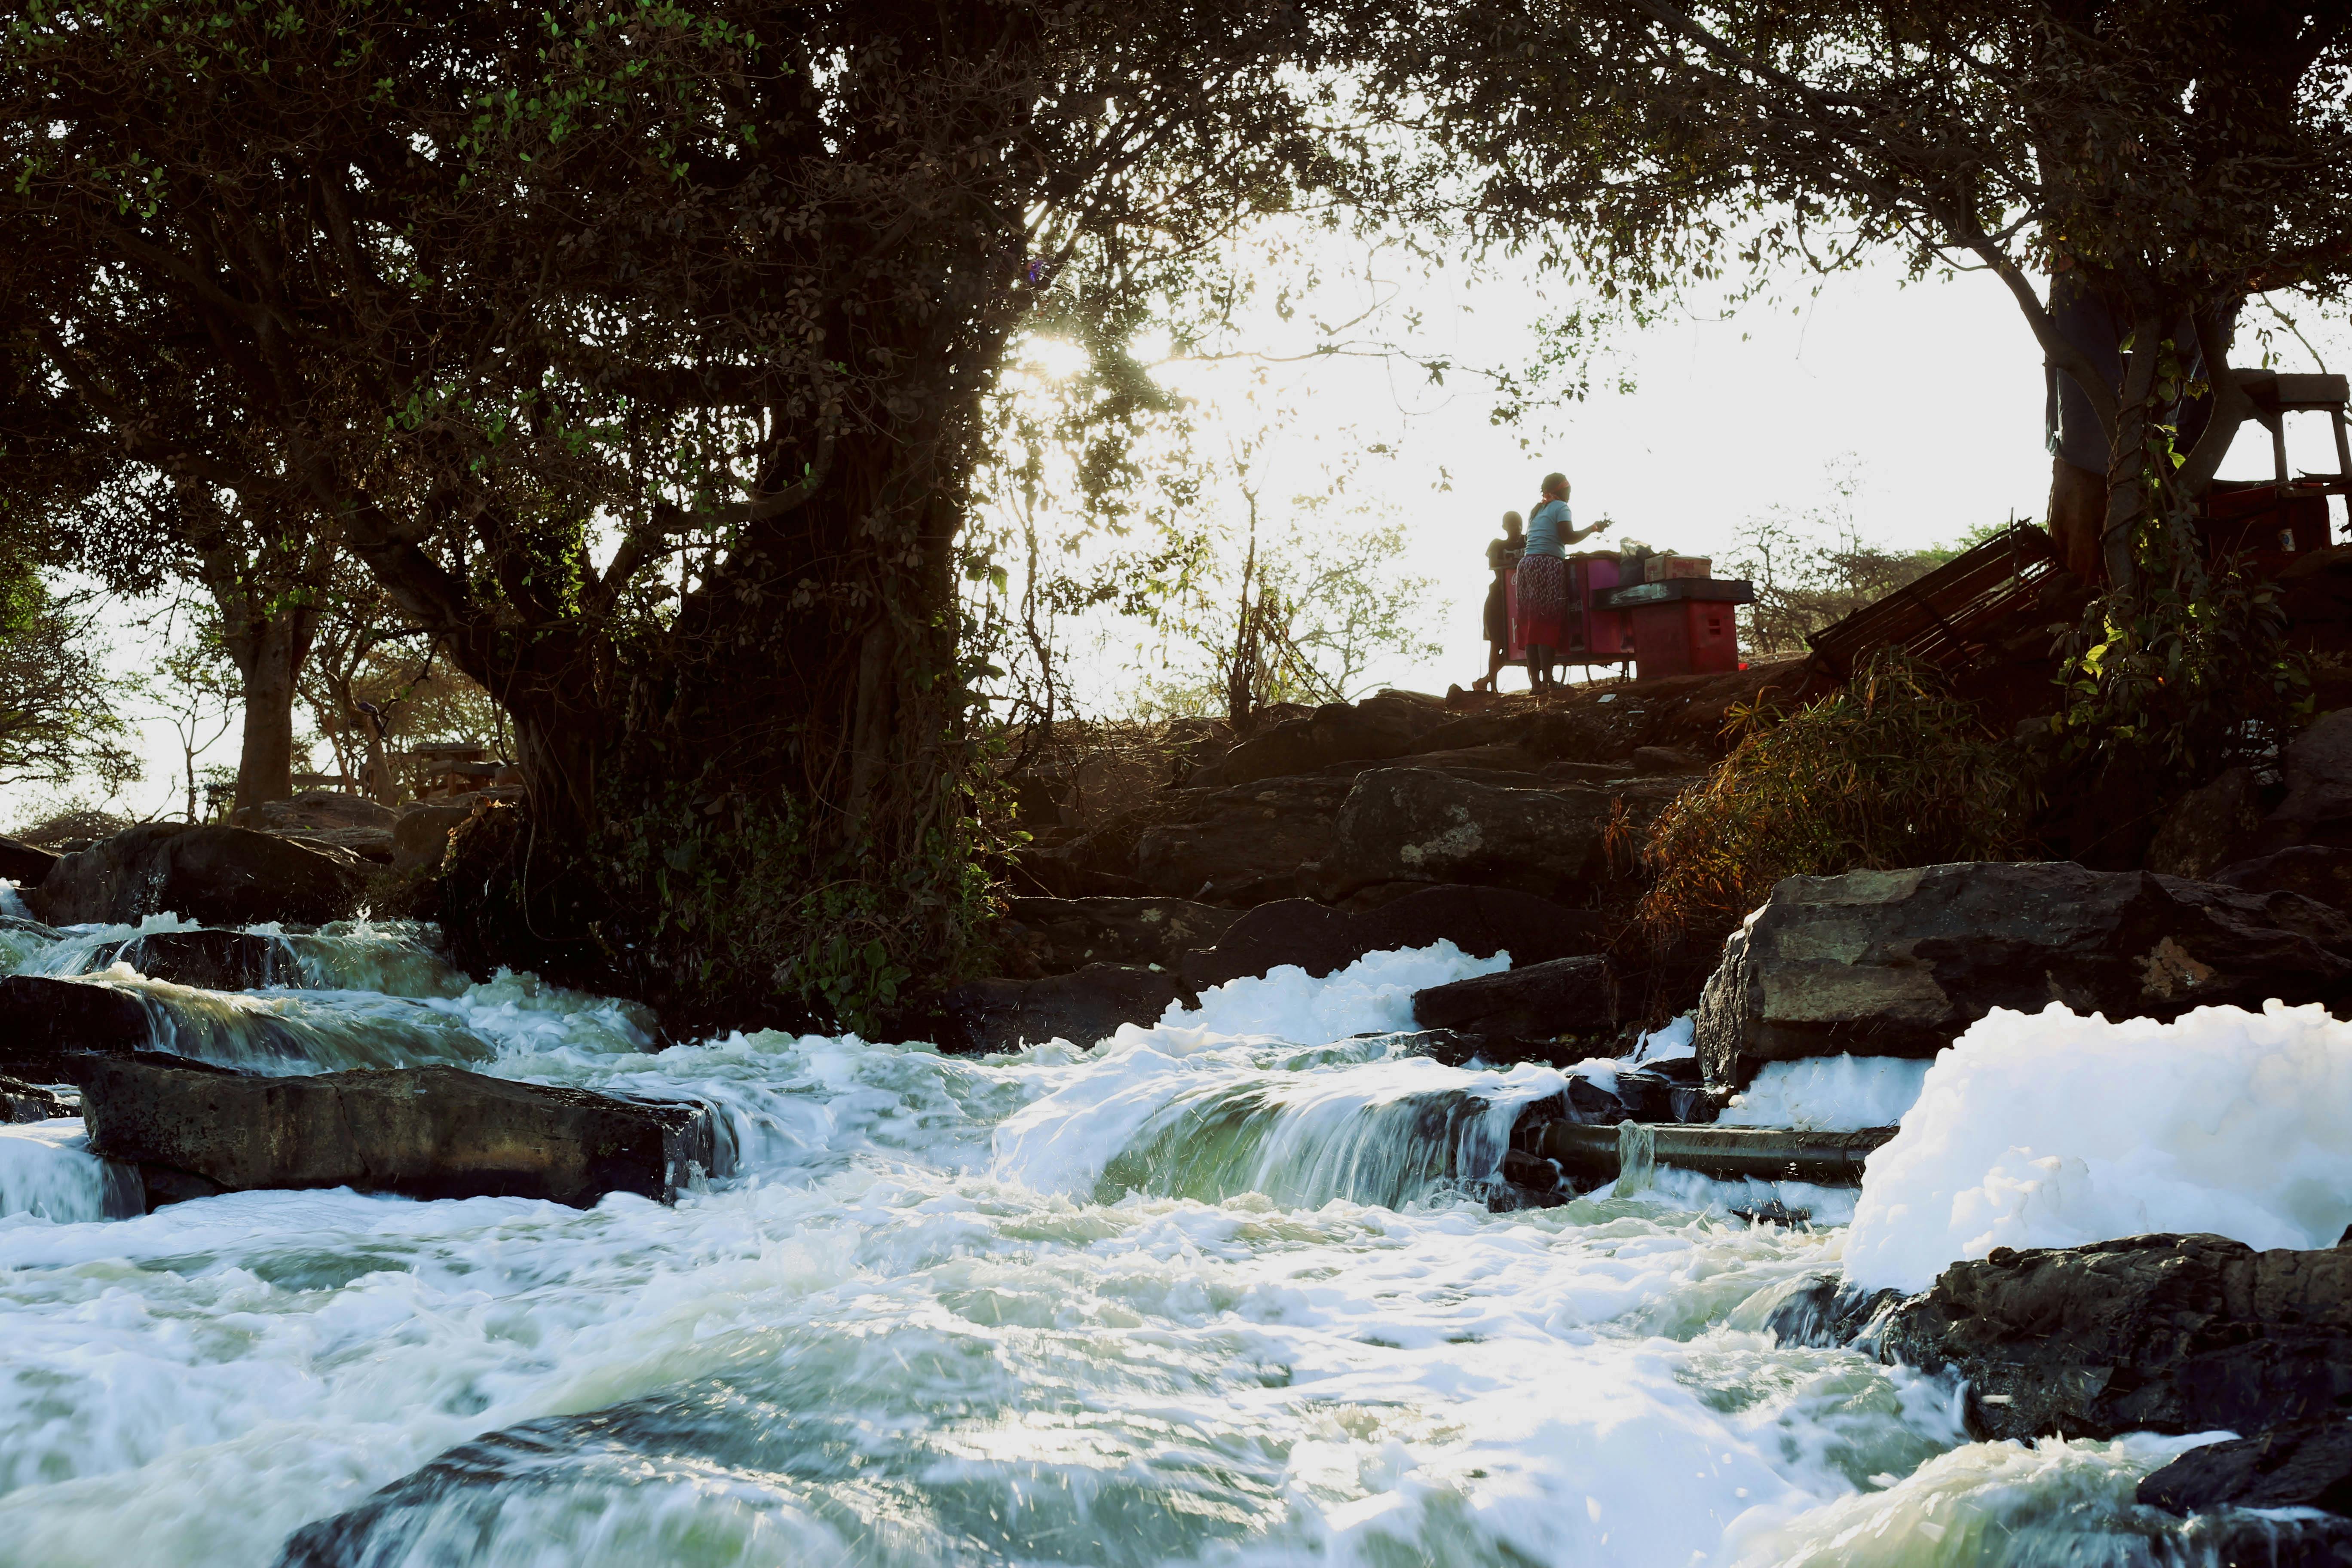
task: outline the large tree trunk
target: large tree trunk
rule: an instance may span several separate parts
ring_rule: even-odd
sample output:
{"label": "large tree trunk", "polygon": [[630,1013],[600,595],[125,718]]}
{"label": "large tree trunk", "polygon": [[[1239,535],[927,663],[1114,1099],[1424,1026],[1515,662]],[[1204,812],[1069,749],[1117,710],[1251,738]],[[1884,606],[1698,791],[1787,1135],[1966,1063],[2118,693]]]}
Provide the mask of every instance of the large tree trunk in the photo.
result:
{"label": "large tree trunk", "polygon": [[240,813],[268,802],[288,798],[292,795],[293,718],[297,675],[309,648],[316,616],[309,608],[292,607],[273,615],[236,616],[226,640],[242,678],[244,722],[236,790],[236,807]]}

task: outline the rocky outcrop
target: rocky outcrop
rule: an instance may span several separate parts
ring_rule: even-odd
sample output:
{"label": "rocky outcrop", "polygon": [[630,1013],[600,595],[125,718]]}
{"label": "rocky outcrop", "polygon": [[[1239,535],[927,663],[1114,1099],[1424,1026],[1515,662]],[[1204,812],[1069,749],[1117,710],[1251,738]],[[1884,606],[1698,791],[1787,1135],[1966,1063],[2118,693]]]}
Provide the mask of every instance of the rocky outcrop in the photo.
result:
{"label": "rocky outcrop", "polygon": [[1013,976],[1029,978],[1073,972],[1090,963],[1154,964],[1172,968],[1186,952],[1215,942],[1243,914],[1232,909],[1167,898],[1013,898],[1001,934]]}
{"label": "rocky outcrop", "polygon": [[1115,1032],[1121,1023],[1155,1023],[1171,1003],[1188,999],[1167,973],[1145,966],[1097,963],[1067,974],[1031,980],[985,979],[951,986],[926,1009],[892,1019],[880,1032],[885,1038],[928,1040],[950,1053],[996,1052],[1058,1038],[1087,1047]]}
{"label": "rocky outcrop", "polygon": [[61,859],[26,901],[35,915],[54,924],[136,922],[153,913],[173,912],[207,924],[240,925],[277,921],[310,925],[350,915],[362,889],[362,873],[356,859],[253,829],[221,825],[144,824]]}
{"label": "rocky outcrop", "polygon": [[1516,1059],[1534,1056],[1581,1058],[1614,1034],[1618,1022],[1617,987],[1607,959],[1596,955],[1559,959],[1425,989],[1415,994],[1412,1002],[1417,1026],[1482,1037]]}
{"label": "rocky outcrop", "polygon": [[2137,1490],[2137,1501],[2179,1513],[2204,1512],[2220,1508],[2259,1509],[2313,1509],[2352,1517],[2352,1422],[2341,1412],[2317,1418],[2282,1424],[2252,1436],[2196,1447],[2141,1480]]}
{"label": "rocky outcrop", "polygon": [[90,981],[12,974],[0,977],[0,1072],[36,1083],[76,1082],[87,1068],[88,1053],[120,1053],[140,1050],[152,1043],[153,1026],[142,1002],[129,992]]}
{"label": "rocky outcrop", "polygon": [[1188,782],[1197,786],[1225,787],[1310,773],[1334,763],[1393,758],[1402,754],[1451,717],[1442,700],[1406,693],[1381,693],[1359,703],[1330,703],[1305,717],[1276,724],[1231,746],[1221,757],[1199,769]]}
{"label": "rocky outcrop", "polygon": [[1467,883],[1507,888],[1578,903],[1606,877],[1605,837],[1619,801],[1629,797],[1608,789],[1580,786],[1554,789],[1512,788],[1426,769],[1386,768],[1360,773],[1331,826],[1329,847],[1315,863],[1300,868],[1301,889],[1326,901],[1336,901],[1368,888],[1392,883]]}
{"label": "rocky outcrop", "polygon": [[1744,929],[1730,938],[1698,1007],[1697,1047],[1711,1082],[1744,1087],[1764,1061],[1845,1054],[1929,1058],[1994,1006],[2036,1013],[2054,1000],[2083,1013],[2170,1018],[2200,1005],[2330,1002],[2352,989],[2352,920],[2294,892],[2261,894],[2140,872],[2104,873],[2063,862],[1968,864],[1784,879]]}
{"label": "rocky outcrop", "polygon": [[174,1176],[192,1176],[216,1190],[341,1186],[426,1198],[506,1194],[586,1206],[614,1192],[670,1203],[698,1172],[720,1174],[717,1131],[711,1110],[700,1104],[629,1100],[572,1089],[518,1083],[448,1068],[345,1072],[305,1077],[253,1077],[159,1055],[94,1058],[83,1082],[90,1152],[152,1170],[150,1190],[189,1190]]}
{"label": "rocky outcrop", "polygon": [[0,880],[11,881],[26,889],[38,887],[60,858],[52,851],[0,836]]}
{"label": "rocky outcrop", "polygon": [[[1246,907],[1299,894],[1299,867],[1320,858],[1331,845],[1334,820],[1353,787],[1353,780],[1310,775],[1273,779],[1200,795],[1188,793],[1171,802],[1166,817],[1139,830],[1129,870],[1140,890],[1162,896]],[[1097,871],[1113,869],[1115,863],[1097,858],[1089,864]]]}
{"label": "rocky outcrop", "polygon": [[1992,1251],[1986,1259],[1952,1264],[1930,1290],[1894,1308],[1880,1334],[1881,1354],[1934,1373],[1949,1372],[1967,1381],[1967,1425],[1979,1438],[2107,1437],[2134,1429],[2177,1434],[2226,1428],[2247,1434],[2283,1422],[2352,1412],[2352,1246],[2310,1251],[2262,1251],[2217,1236],[2137,1237],[2072,1248]]}
{"label": "rocky outcrop", "polygon": [[390,861],[397,871],[423,871],[438,869],[448,849],[450,835],[474,815],[471,806],[418,803],[404,808],[390,825]]}

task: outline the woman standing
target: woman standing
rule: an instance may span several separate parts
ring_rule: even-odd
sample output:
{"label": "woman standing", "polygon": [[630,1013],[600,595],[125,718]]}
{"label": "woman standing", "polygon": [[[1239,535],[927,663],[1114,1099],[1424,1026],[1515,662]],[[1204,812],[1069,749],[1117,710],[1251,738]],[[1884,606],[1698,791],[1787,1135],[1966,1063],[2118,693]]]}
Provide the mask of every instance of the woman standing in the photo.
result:
{"label": "woman standing", "polygon": [[1606,518],[1581,531],[1574,528],[1568,500],[1570,488],[1566,475],[1555,472],[1542,480],[1542,500],[1527,525],[1525,547],[1517,579],[1517,601],[1520,617],[1519,640],[1525,645],[1532,689],[1554,689],[1553,664],[1563,643],[1567,582],[1566,548],[1610,526]]}

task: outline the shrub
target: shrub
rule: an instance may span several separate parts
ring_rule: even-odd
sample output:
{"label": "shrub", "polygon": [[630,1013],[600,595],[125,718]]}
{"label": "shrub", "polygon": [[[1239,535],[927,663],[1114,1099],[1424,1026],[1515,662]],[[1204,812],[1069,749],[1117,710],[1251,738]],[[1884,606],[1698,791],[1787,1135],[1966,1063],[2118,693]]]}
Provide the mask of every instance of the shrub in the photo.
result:
{"label": "shrub", "polygon": [[1660,945],[1692,931],[1727,929],[1759,903],[1780,878],[1968,860],[2012,858],[2031,851],[2035,799],[2027,758],[1987,731],[1972,708],[1954,699],[1937,673],[1889,648],[1873,657],[1845,688],[1789,713],[1770,692],[1733,710],[1726,728],[1736,745],[1705,782],[1682,794],[1657,817],[1640,842],[1640,857],[1655,879],[1638,910],[1643,927]]}

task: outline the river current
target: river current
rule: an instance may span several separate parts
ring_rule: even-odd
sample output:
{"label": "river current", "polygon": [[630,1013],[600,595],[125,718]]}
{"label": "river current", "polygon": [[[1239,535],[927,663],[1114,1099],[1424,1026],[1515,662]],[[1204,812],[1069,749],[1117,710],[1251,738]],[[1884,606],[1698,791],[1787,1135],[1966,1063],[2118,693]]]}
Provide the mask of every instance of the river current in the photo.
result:
{"label": "river current", "polygon": [[[0,929],[0,970],[100,974],[144,994],[165,1047],[272,1073],[445,1062],[506,1077],[714,1105],[733,1164],[668,1207],[622,1195],[585,1211],[515,1199],[415,1202],[336,1190],[223,1194],[132,1217],[136,1181],[85,1152],[76,1120],[0,1129],[0,1558],[27,1565],[641,1568],[647,1564],[2186,1564],[2208,1560],[2190,1531],[2131,1501],[2133,1486],[2186,1440],[1977,1445],[1959,1427],[1955,1389],[1853,1352],[1782,1345],[1763,1325],[1781,1296],[1838,1263],[1851,1194],[1736,1188],[1664,1172],[1647,1190],[1498,1212],[1492,1184],[1517,1109],[1562,1087],[1558,1069],[1451,1068],[1410,1052],[1411,991],[1501,965],[1439,948],[1370,956],[1326,981],[1290,972],[1230,984],[1154,1027],[983,1059],[826,1037],[736,1036],[650,1054],[649,1019],[630,1006],[504,974],[477,984],[438,960],[425,928],[355,925],[286,939],[304,987],[225,995],[149,981],[110,960],[130,930],[48,931],[17,921]],[[1796,1226],[1739,1218],[1765,1195],[1812,1215]]]}

